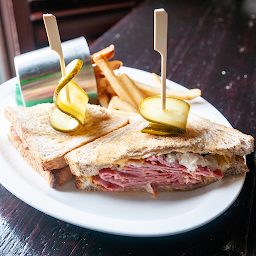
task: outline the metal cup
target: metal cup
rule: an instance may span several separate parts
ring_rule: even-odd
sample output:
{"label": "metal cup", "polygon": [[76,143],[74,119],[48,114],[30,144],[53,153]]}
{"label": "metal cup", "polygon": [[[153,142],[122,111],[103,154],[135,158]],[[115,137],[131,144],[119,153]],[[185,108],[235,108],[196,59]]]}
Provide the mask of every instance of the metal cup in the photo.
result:
{"label": "metal cup", "polygon": [[[52,102],[54,92],[62,76],[59,57],[57,53],[51,50],[49,46],[41,49],[22,54],[14,58],[14,62],[17,76],[19,81],[18,92],[21,96],[23,105],[28,107],[39,103]],[[78,74],[74,77],[73,81],[77,83],[88,94],[89,98],[94,98],[97,94],[96,82],[94,72],[91,61],[89,48],[84,36],[61,43],[66,66],[75,59],[79,59],[83,61],[83,66]]]}

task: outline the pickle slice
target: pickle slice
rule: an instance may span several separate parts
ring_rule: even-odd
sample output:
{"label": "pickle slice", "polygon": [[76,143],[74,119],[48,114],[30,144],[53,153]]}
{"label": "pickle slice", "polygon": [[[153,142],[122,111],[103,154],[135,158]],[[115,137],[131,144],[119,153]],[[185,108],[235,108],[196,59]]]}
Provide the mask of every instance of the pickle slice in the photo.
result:
{"label": "pickle slice", "polygon": [[[76,59],[71,62],[66,68],[66,76],[62,78],[54,93],[53,99],[56,107],[52,111],[50,115],[50,122],[53,127],[58,130],[64,132],[69,132],[74,131],[78,129],[85,124],[85,120],[86,106],[89,100],[88,96],[82,88],[81,88],[72,80],[75,76],[80,70],[83,64],[81,60]],[[67,101],[65,86],[68,84],[70,98],[70,102]]]}
{"label": "pickle slice", "polygon": [[141,131],[141,132],[146,133],[157,135],[168,136],[179,133],[185,133],[185,131],[180,129],[176,127],[167,126],[162,124],[148,122],[143,128]]}
{"label": "pickle slice", "polygon": [[[53,97],[55,105],[63,112],[77,119],[83,126],[85,122],[85,118],[86,106],[89,100],[88,96],[83,89],[78,86],[73,80],[70,80],[77,74],[81,68],[83,64],[84,63],[80,60],[76,59],[77,60],[73,60],[66,68],[66,71],[67,75],[63,78],[61,80],[54,93],[54,97]],[[68,83],[70,98],[70,102],[67,101],[66,92],[64,88],[67,83]]]}
{"label": "pickle slice", "polygon": [[66,114],[62,112],[56,107],[54,107],[51,112],[49,118],[51,124],[53,128],[59,131],[64,132],[73,132],[79,129],[81,125],[77,120]]}
{"label": "pickle slice", "polygon": [[83,64],[83,61],[78,59],[75,59],[66,66],[66,76],[61,79],[57,88],[60,87],[62,88],[67,84],[77,75],[81,68]]}
{"label": "pickle slice", "polygon": [[89,100],[89,98],[82,88],[79,87],[75,82],[71,80],[68,85],[69,85],[70,103],[67,101],[66,92],[63,85],[62,89],[58,86],[54,94],[54,100],[55,104],[60,110],[69,115],[70,115],[78,120],[77,121],[81,123],[83,126],[85,123],[85,118],[86,106]]}
{"label": "pickle slice", "polygon": [[[161,109],[161,96],[155,96],[153,97],[149,97],[145,99],[140,103],[140,107],[139,111],[143,118],[147,120],[152,123],[157,123],[166,126],[175,133],[186,132],[186,127],[188,115],[190,107],[188,103],[182,100],[170,97],[166,97],[166,110]],[[153,130],[155,129],[150,129]]]}

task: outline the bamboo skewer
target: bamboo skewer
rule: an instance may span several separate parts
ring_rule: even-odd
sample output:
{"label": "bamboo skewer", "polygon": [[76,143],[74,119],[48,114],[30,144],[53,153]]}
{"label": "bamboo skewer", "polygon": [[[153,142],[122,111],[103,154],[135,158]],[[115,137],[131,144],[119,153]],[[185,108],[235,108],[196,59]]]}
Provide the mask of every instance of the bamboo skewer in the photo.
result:
{"label": "bamboo skewer", "polygon": [[166,109],[166,71],[167,51],[167,27],[168,27],[167,23],[168,19],[168,15],[164,9],[155,9],[154,12],[154,49],[160,53],[161,55],[161,88],[161,107],[163,111]]}
{"label": "bamboo skewer", "polygon": [[[50,14],[44,14],[43,17],[44,22],[47,33],[49,43],[51,50],[52,50],[58,53],[60,59],[60,63],[63,79],[66,75],[65,62],[62,49],[60,37],[58,28],[56,18],[54,15]],[[65,84],[65,88],[67,100],[70,104],[70,97],[68,83],[66,86]]]}

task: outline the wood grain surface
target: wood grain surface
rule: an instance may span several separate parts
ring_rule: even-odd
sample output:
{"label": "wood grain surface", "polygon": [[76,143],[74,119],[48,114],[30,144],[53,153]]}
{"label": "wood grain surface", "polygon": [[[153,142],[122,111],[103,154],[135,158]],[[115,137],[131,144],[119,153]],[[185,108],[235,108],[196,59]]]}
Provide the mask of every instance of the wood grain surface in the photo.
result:
{"label": "wood grain surface", "polygon": [[[150,0],[143,3],[119,22],[90,46],[91,54],[112,44],[116,47],[115,59],[122,60],[125,66],[131,67],[160,74],[160,55],[153,50],[153,9],[158,8],[164,8],[168,13],[169,20],[168,31],[168,45],[167,78],[176,82],[188,88],[200,88],[204,98],[215,106],[230,122],[234,127],[246,133],[256,137],[256,116],[255,109],[256,87],[256,19],[253,1],[223,0],[166,0],[158,1]],[[255,158],[254,153],[247,157],[247,163],[250,170],[246,178],[245,184],[238,198],[227,211],[211,222],[195,230],[182,234],[171,236],[152,238],[142,238],[126,237],[106,234],[78,227],[53,218],[35,209],[18,199],[0,185],[0,255],[59,255],[90,255],[116,256],[127,255],[177,255],[182,256],[207,255],[211,256],[246,255],[256,255],[256,205],[254,200],[255,196]]]}

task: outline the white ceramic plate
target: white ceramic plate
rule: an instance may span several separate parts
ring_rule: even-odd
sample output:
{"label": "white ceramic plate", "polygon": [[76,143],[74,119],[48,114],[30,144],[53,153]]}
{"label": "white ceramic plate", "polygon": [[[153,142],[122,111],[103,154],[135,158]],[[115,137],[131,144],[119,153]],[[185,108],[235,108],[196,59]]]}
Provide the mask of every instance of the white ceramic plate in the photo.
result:
{"label": "white ceramic plate", "polygon": [[[203,188],[188,192],[160,193],[156,199],[151,198],[150,194],[129,194],[77,191],[73,180],[59,189],[50,189],[43,178],[42,178],[26,164],[7,138],[10,124],[3,115],[3,110],[6,105],[16,105],[15,96],[15,88],[16,78],[7,82],[0,86],[0,182],[10,191],[19,198],[33,207],[47,214],[62,220],[76,225],[94,230],[115,234],[133,236],[156,236],[171,235],[188,231],[194,229],[207,223],[221,214],[232,204],[239,194],[242,188],[244,181],[244,176],[239,176],[232,178],[226,178],[221,181]],[[190,102],[191,110],[196,113],[211,120],[224,125],[230,126],[229,122],[211,105],[200,97]],[[127,74],[132,78],[140,82],[151,84],[151,74],[146,72],[130,68],[122,67],[120,71]],[[172,89],[186,90],[184,87],[167,80],[167,86]]]}

